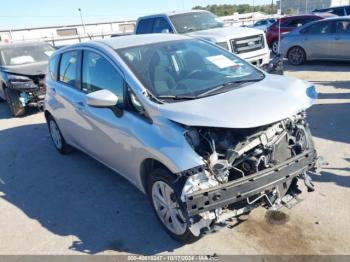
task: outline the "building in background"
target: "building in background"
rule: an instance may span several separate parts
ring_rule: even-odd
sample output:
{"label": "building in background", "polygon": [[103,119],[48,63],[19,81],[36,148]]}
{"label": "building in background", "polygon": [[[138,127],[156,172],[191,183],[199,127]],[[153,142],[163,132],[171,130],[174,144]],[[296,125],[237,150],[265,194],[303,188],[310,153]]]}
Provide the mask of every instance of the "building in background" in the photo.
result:
{"label": "building in background", "polygon": [[[308,13],[314,10],[314,9],[325,8],[336,6],[345,5],[350,5],[350,0],[281,0],[282,2],[282,14],[293,14],[304,13]],[[278,9],[280,5],[280,0],[276,2]]]}
{"label": "building in background", "polygon": [[3,42],[34,41],[45,41],[50,43],[53,45],[58,47],[70,44],[86,41],[90,39],[102,39],[110,36],[114,34],[125,34],[133,32],[135,25],[135,21],[121,21],[117,22],[105,22],[81,25],[62,25],[46,27],[26,28],[22,29],[4,30],[0,30],[0,43]]}

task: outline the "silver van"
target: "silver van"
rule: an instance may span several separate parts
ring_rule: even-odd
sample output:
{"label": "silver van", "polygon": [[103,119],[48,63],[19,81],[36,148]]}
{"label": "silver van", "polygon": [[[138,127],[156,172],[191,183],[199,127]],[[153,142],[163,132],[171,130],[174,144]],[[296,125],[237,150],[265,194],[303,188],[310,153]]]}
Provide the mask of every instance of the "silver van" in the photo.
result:
{"label": "silver van", "polygon": [[188,243],[196,240],[204,233],[213,229],[216,225],[246,213],[258,206],[276,210],[284,206],[290,207],[294,205],[300,192],[298,181],[303,179],[310,192],[314,190],[309,174],[317,171],[317,156],[305,116],[305,110],[312,105],[317,95],[314,86],[300,80],[267,74],[229,52],[206,41],[173,34],[152,34],[127,36],[83,43],[64,48],[54,53],[50,61],[45,102],[45,114],[52,140],[58,151],[64,154],[75,148],[84,152],[122,175],[148,196],[160,221],[168,233],[177,240]]}

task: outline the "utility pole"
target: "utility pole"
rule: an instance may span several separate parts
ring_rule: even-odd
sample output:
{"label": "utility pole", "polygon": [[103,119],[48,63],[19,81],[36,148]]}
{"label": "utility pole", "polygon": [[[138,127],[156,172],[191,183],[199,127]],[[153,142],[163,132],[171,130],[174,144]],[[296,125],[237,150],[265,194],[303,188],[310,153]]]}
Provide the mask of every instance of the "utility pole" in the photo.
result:
{"label": "utility pole", "polygon": [[83,19],[82,12],[81,8],[78,9],[80,15],[81,21],[83,28],[84,31],[84,35],[86,35],[86,27]]}
{"label": "utility pole", "polygon": [[274,12],[274,0],[271,0],[271,9],[270,13],[273,14]]}

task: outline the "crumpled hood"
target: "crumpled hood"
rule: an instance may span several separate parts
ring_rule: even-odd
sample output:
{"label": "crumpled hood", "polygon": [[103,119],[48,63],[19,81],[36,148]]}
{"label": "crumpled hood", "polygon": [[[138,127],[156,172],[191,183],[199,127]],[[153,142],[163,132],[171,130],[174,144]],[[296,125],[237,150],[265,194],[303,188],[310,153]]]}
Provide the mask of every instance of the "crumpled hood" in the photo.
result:
{"label": "crumpled hood", "polygon": [[208,40],[212,39],[214,42],[214,38],[216,41],[221,41],[221,39],[232,39],[241,38],[254,35],[262,34],[261,30],[259,30],[251,28],[247,28],[229,26],[227,27],[215,28],[204,30],[187,33],[186,35],[198,38],[203,38]]}
{"label": "crumpled hood", "polygon": [[312,84],[304,81],[292,78],[273,75],[266,75],[265,79],[259,82],[250,84],[228,92],[195,100],[191,100],[174,103],[170,103],[159,105],[159,109],[161,116],[182,124],[189,126],[200,126],[230,128],[249,128],[262,126],[279,121],[294,115],[299,112],[308,108],[313,104],[315,100],[307,95],[307,90]]}
{"label": "crumpled hood", "polygon": [[2,66],[2,71],[9,73],[20,75],[34,76],[37,75],[45,75],[47,71],[47,68],[48,62],[41,62],[37,63],[34,63],[21,65],[13,66]]}

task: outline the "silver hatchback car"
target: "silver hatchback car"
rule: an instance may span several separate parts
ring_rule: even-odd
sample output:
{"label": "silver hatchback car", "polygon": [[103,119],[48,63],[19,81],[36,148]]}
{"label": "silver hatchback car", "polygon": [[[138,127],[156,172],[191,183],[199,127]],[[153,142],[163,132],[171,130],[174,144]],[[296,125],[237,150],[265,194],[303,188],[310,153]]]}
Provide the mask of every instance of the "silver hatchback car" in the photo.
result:
{"label": "silver hatchback car", "polygon": [[50,59],[45,104],[45,114],[53,143],[59,152],[66,153],[73,147],[79,149],[117,172],[149,196],[157,217],[170,235],[181,242],[192,242],[216,225],[246,213],[258,206],[274,209],[293,205],[299,193],[298,180],[302,179],[311,192],[313,188],[309,174],[316,171],[317,159],[304,111],[312,105],[317,95],[313,86],[303,81],[285,77],[266,74],[229,52],[208,42],[179,35],[165,34],[128,36],[79,44],[60,49]]}
{"label": "silver hatchback car", "polygon": [[288,58],[289,63],[293,65],[299,65],[308,60],[339,60],[350,61],[350,17],[338,18],[331,18],[310,23],[291,32],[283,36],[281,42],[281,53]]}

